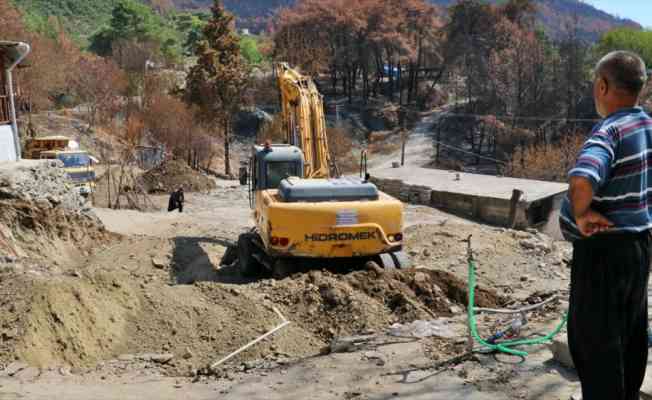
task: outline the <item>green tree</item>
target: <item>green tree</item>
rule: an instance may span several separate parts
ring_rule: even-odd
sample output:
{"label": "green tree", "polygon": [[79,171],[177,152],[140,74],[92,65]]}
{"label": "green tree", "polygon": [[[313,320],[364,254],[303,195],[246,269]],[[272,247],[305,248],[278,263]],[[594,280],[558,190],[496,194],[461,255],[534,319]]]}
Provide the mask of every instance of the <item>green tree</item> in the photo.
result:
{"label": "green tree", "polygon": [[638,53],[644,60],[649,67],[652,67],[652,31],[648,30],[640,30],[629,28],[619,28],[606,33],[602,37],[597,47],[598,51],[602,54],[612,51],[619,50],[629,50]]}
{"label": "green tree", "polygon": [[243,57],[247,60],[249,64],[254,65],[260,64],[263,60],[263,56],[259,50],[257,41],[254,37],[250,36],[242,36],[239,43],[241,52]]}
{"label": "green tree", "polygon": [[202,13],[189,13],[185,12],[176,14],[173,18],[174,20],[176,30],[181,34],[183,43],[184,53],[187,55],[192,55],[196,53],[198,43],[203,39],[203,30],[207,22],[208,14]]}
{"label": "green tree", "polygon": [[169,60],[177,58],[181,52],[176,34],[162,17],[154,13],[150,7],[134,0],[119,0],[112,12],[112,16],[108,26],[101,29],[91,37],[90,50],[101,56],[111,56],[116,43],[134,42],[145,43],[154,43],[162,56]]}
{"label": "green tree", "polygon": [[245,98],[244,94],[249,82],[249,69],[241,55],[238,37],[234,31],[234,17],[225,11],[221,0],[215,0],[211,10],[211,17],[203,31],[203,40],[198,44],[196,54],[198,60],[196,65],[192,67],[188,75],[185,96],[186,102],[199,106],[199,117],[208,125],[214,127],[221,126],[224,139],[225,171],[227,175],[231,173],[230,159],[230,147],[233,115],[242,107]]}

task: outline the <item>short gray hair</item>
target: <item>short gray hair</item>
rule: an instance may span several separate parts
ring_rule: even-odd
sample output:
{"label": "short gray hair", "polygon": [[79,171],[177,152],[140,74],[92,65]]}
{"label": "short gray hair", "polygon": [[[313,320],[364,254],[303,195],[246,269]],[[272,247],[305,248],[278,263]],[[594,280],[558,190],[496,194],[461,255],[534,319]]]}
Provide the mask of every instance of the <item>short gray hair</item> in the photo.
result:
{"label": "short gray hair", "polygon": [[647,82],[647,69],[645,64],[641,57],[634,53],[629,51],[614,51],[603,57],[597,64],[595,70],[596,75],[603,77],[611,84],[620,89],[634,96],[638,96]]}

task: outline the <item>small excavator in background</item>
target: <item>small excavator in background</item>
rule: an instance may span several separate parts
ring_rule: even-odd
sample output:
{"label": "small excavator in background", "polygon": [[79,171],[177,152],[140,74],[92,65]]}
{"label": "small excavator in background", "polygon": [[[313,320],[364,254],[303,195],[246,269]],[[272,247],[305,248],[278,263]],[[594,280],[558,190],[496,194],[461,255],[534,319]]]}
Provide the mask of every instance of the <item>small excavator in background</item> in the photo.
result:
{"label": "small excavator in background", "polygon": [[403,237],[403,206],[400,201],[380,191],[365,177],[342,177],[329,151],[323,100],[312,79],[301,74],[284,63],[274,65],[281,96],[282,115],[286,144],[267,143],[253,147],[248,166],[249,199],[256,227],[238,238],[238,259],[242,273],[249,276],[261,273],[263,268],[271,271],[274,277],[283,277],[314,261],[326,261],[328,266],[337,261],[364,264],[370,260],[387,269],[407,267],[408,259],[402,251]]}

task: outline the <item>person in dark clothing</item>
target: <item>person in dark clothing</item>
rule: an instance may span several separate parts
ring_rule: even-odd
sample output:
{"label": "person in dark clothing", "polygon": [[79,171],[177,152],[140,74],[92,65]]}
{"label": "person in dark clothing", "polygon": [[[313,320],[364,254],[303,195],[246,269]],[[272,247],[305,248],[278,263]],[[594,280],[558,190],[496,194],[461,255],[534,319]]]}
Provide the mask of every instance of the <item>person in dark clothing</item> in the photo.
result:
{"label": "person in dark clothing", "polygon": [[596,125],[581,151],[574,168],[569,172],[570,184],[569,193],[562,206],[560,225],[565,238],[573,243],[573,251],[568,328],[569,349],[580,380],[584,400],[639,400],[639,391],[644,379],[648,356],[647,339],[647,294],[650,258],[652,218],[650,214],[652,186],[652,163],[648,162],[652,148],[652,119],[638,105],[638,98],[647,81],[645,63],[634,53],[619,51],[606,55],[595,68],[594,95],[597,111],[604,119]]}
{"label": "person in dark clothing", "polygon": [[185,200],[183,188],[181,187],[176,191],[171,194],[169,199],[168,210],[170,212],[177,209],[180,211],[178,212],[183,212],[183,204]]}

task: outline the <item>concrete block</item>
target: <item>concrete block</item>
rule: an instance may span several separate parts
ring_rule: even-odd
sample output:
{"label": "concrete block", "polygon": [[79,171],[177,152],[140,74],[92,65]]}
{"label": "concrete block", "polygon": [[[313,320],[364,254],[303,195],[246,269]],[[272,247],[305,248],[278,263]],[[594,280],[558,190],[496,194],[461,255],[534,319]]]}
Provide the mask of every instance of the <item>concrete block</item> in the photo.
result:
{"label": "concrete block", "polygon": [[574,369],[574,365],[572,359],[568,345],[567,336],[564,334],[557,336],[549,346],[555,360],[564,366],[568,368]]}

